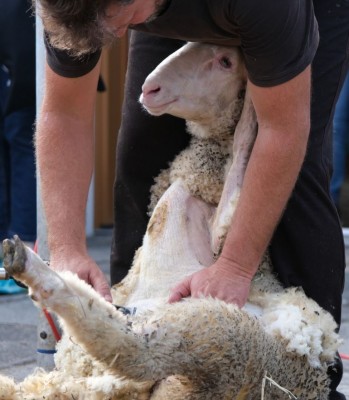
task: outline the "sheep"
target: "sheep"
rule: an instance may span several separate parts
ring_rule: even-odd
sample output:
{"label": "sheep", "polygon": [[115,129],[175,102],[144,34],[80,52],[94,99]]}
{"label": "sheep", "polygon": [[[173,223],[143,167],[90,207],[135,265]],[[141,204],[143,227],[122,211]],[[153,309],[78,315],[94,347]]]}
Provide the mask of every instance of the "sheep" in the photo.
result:
{"label": "sheep", "polygon": [[[88,285],[69,272],[57,273],[49,269],[43,261],[17,238],[4,241],[4,264],[9,274],[28,285],[33,302],[58,314],[65,334],[56,354],[56,370],[49,373],[40,371],[18,384],[5,377],[0,377],[1,400],[34,399],[147,399],[156,400],[175,399],[202,400],[219,399],[254,400],[262,397],[268,399],[328,399],[329,383],[326,371],[329,364],[333,361],[340,342],[333,318],[298,288],[284,289],[273,274],[270,260],[267,253],[252,283],[248,305],[243,309],[213,298],[188,299],[170,306],[167,301],[170,289],[184,277],[211,264],[221,248],[238,199],[244,172],[256,133],[256,119],[246,86],[246,73],[239,49],[189,43],[162,62],[146,80],[140,102],[153,116],[168,113],[186,118],[188,129],[193,136],[190,144],[155,181],[150,208],[151,215],[142,246],[136,253],[132,268],[122,283],[112,287],[114,303],[136,311],[135,315],[125,315],[103,299]],[[276,383],[264,386],[266,379]]]}

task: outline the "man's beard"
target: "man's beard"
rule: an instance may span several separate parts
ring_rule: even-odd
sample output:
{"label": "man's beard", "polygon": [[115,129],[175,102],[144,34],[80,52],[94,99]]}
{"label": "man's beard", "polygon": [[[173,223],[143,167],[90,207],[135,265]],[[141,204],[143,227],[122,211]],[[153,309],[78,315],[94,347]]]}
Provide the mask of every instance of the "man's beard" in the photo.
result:
{"label": "man's beard", "polygon": [[162,14],[167,8],[170,2],[170,0],[156,0],[155,5],[155,9],[154,13],[143,23],[148,23],[152,21]]}
{"label": "man's beard", "polygon": [[[159,16],[166,10],[169,5],[171,0],[156,0],[154,4],[154,13],[147,18],[142,24],[147,23],[148,23],[154,20]],[[113,30],[105,23],[105,19],[101,19],[101,27],[102,37],[101,44],[104,45],[108,45],[112,43],[115,39],[115,34]],[[132,28],[134,25],[130,24],[128,28]]]}

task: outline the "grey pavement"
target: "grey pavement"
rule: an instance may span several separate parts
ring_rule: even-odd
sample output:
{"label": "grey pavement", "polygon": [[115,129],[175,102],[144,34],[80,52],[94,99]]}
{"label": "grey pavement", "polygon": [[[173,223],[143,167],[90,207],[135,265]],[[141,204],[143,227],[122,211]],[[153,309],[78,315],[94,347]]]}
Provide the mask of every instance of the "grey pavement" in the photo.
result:
{"label": "grey pavement", "polygon": [[[38,358],[36,353],[38,332],[42,330],[41,323],[43,319],[31,301],[25,293],[11,295],[0,295],[0,374],[11,376],[20,382],[39,365],[50,364],[43,357],[53,358],[51,356],[41,355]],[[111,240],[111,230],[97,230],[94,236],[88,239],[88,248],[91,255],[109,279],[109,251]],[[341,335],[345,341],[340,349],[340,353],[349,354],[349,267],[346,268],[346,284],[344,294]],[[341,392],[345,394],[349,400],[349,361],[344,361],[344,376],[340,388]],[[346,244],[347,259],[349,264],[349,237]]]}

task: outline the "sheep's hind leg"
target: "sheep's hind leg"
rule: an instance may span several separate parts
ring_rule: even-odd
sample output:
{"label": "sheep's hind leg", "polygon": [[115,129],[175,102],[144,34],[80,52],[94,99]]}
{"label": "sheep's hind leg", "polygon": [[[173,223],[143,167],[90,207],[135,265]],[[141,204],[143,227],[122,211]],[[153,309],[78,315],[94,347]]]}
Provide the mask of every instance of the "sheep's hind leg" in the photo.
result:
{"label": "sheep's hind leg", "polygon": [[[116,310],[114,306],[107,302],[86,283],[82,281],[70,272],[57,273],[48,267],[39,256],[23,244],[19,238],[15,236],[14,240],[5,240],[3,245],[4,251],[4,266],[9,275],[28,286],[31,299],[39,306],[50,310],[58,315],[65,331],[70,335],[75,337],[77,342],[85,345],[85,349],[97,358],[102,359],[110,357],[109,344],[106,338],[114,332],[122,334],[127,328],[125,316]],[[97,343],[102,336],[101,343]]]}
{"label": "sheep's hind leg", "polygon": [[24,243],[16,235],[13,240],[6,239],[3,243],[4,255],[4,267],[9,275],[28,286],[30,298],[39,306],[50,310],[62,317],[71,319],[78,320],[80,314],[84,314],[84,303],[88,301],[83,295],[86,290],[79,290],[73,283],[77,278],[72,274],[67,272],[60,274],[49,268],[43,260],[31,249],[23,244]]}
{"label": "sheep's hind leg", "polygon": [[51,307],[55,301],[63,302],[66,297],[65,296],[74,294],[69,289],[61,277],[47,266],[43,260],[20,240],[16,235],[13,240],[6,239],[3,243],[4,257],[4,267],[9,275],[28,286],[29,290],[29,294],[33,301],[37,302],[44,307]]}
{"label": "sheep's hind leg", "polygon": [[70,336],[90,354],[108,366],[123,356],[130,361],[134,370],[134,358],[145,351],[147,345],[146,340],[140,340],[138,336],[132,333],[127,321],[127,317],[115,309],[113,305],[104,300],[92,287],[69,272],[57,273],[48,267],[37,254],[23,244],[19,238],[15,236],[14,240],[4,240],[4,266],[9,274],[29,287],[29,293],[32,300],[42,307],[54,312],[59,316],[64,331]]}
{"label": "sheep's hind leg", "polygon": [[[54,312],[65,321],[71,329],[81,329],[81,320],[83,319],[86,323],[86,329],[93,325],[96,314],[101,317],[102,313],[107,318],[112,313],[116,312],[116,308],[106,301],[89,285],[70,272],[66,271],[58,273],[48,267],[44,261],[34,252],[24,244],[16,235],[13,240],[6,239],[3,243],[4,255],[4,266],[9,275],[28,286],[31,299],[40,306],[48,309]],[[123,313],[117,313],[122,320]],[[88,313],[89,318],[86,318]]]}

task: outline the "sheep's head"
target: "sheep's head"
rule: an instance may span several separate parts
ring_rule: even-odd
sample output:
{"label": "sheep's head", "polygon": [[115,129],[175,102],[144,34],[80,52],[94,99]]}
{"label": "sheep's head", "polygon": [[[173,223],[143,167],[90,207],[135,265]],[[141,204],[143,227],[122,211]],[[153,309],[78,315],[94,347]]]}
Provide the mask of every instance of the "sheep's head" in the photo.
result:
{"label": "sheep's head", "polygon": [[246,82],[246,73],[241,54],[238,48],[217,46],[208,44],[196,43],[189,43],[165,59],[147,78],[143,86],[140,101],[146,110],[151,114],[157,116],[167,113],[187,120],[206,124],[226,116],[233,109],[237,107],[232,104],[238,99],[239,92],[244,89]]}

